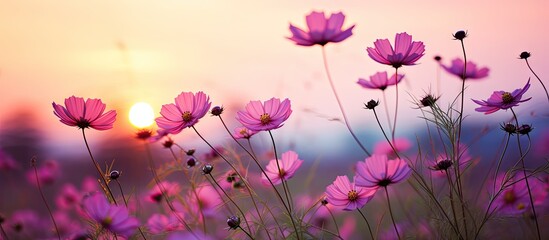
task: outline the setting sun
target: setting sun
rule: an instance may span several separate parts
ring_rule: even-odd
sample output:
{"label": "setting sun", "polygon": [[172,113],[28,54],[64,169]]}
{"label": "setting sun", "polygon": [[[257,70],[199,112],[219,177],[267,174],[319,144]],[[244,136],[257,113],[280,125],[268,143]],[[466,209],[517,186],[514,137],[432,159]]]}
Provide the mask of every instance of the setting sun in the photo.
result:
{"label": "setting sun", "polygon": [[154,122],[154,112],[150,104],[143,102],[138,102],[133,105],[130,109],[129,114],[129,119],[132,125],[136,126],[138,128],[145,128],[151,126]]}

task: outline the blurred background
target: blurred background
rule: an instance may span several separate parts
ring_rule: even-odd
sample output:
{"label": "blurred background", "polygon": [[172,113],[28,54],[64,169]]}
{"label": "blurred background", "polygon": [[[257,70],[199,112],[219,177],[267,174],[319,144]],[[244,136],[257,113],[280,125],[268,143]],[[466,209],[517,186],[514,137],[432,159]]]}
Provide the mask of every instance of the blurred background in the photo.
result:
{"label": "blurred background", "polygon": [[[118,114],[114,129],[107,131],[87,131],[92,149],[102,161],[111,161],[139,186],[149,181],[142,144],[134,138],[137,129],[128,120],[129,108],[137,102],[148,102],[158,117],[162,104],[170,103],[182,91],[203,91],[210,96],[213,104],[225,106],[225,118],[230,128],[238,126],[234,116],[249,100],[266,100],[274,97],[291,99],[294,112],[283,128],[274,131],[279,149],[295,149],[306,162],[307,169],[315,163],[320,169],[330,168],[329,176],[318,180],[318,194],[338,175],[351,174],[352,165],[365,157],[347,132],[324,72],[320,46],[301,47],[288,40],[290,23],[306,29],[305,16],[312,11],[343,12],[346,16],[344,28],[356,25],[350,38],[340,43],[326,45],[326,52],[334,81],[353,128],[368,149],[384,139],[371,112],[362,108],[369,99],[382,100],[381,91],[363,89],[356,83],[359,77],[366,78],[379,71],[395,71],[388,66],[378,64],[369,58],[365,50],[377,39],[388,38],[392,43],[396,33],[407,32],[426,45],[425,55],[416,66],[406,66],[398,70],[407,76],[400,86],[400,111],[396,136],[408,138],[416,149],[416,141],[427,142],[424,120],[413,101],[430,92],[441,96],[439,104],[445,108],[459,94],[461,81],[443,71],[432,57],[441,55],[444,65],[463,55],[461,45],[451,37],[458,30],[467,30],[465,45],[469,60],[490,68],[488,79],[466,81],[465,129],[466,141],[474,155],[494,158],[504,136],[498,125],[510,119],[512,113],[503,111],[488,116],[474,111],[475,105],[468,99],[487,99],[493,91],[521,89],[530,77],[532,86],[525,96],[533,99],[517,108],[520,121],[533,124],[533,156],[546,158],[549,147],[547,123],[549,108],[542,88],[518,55],[523,51],[531,52],[530,64],[548,86],[549,32],[543,29],[549,21],[546,11],[548,3],[542,0],[512,1],[359,1],[246,1],[192,0],[152,2],[148,1],[12,1],[0,0],[0,148],[18,164],[18,171],[0,171],[0,211],[7,213],[20,203],[12,201],[17,182],[13,177],[30,169],[30,158],[35,155],[39,161],[53,159],[60,163],[63,181],[81,182],[84,175],[94,175],[79,129],[63,125],[53,113],[52,102],[63,104],[64,99],[73,95],[86,98],[99,98]],[[230,145],[230,139],[216,118],[206,117],[196,127],[216,145]],[[209,148],[192,132],[185,130],[173,138],[181,145],[207,153]],[[270,150],[268,135],[262,133],[252,141],[259,149]],[[152,146],[159,161],[169,160],[170,156],[159,144]],[[393,87],[387,91],[391,115],[395,102]]]}

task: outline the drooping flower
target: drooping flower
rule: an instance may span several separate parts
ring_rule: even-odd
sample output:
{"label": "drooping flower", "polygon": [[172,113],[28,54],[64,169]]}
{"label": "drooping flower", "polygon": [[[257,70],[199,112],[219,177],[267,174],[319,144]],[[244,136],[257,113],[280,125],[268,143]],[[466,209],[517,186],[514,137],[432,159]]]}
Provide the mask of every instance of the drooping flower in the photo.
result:
{"label": "drooping flower", "polygon": [[360,77],[357,83],[363,87],[365,88],[372,89],[377,89],[384,90],[389,86],[398,84],[402,79],[403,79],[404,75],[398,74],[398,78],[394,73],[389,79],[386,71],[384,72],[378,72],[375,74],[369,77],[370,79],[369,81],[365,79],[361,78]]}
{"label": "drooping flower", "polygon": [[[449,73],[458,77],[462,79],[480,79],[484,78],[488,76],[489,70],[487,67],[477,67],[477,64],[471,61],[467,61],[466,67],[463,60],[459,58],[452,60],[451,66],[447,66],[443,64],[440,64],[442,67],[444,69]],[[464,77],[463,75],[463,71],[465,66],[466,68],[466,72]]]}
{"label": "drooping flower", "polygon": [[517,89],[512,92],[498,91],[494,91],[492,95],[486,100],[471,100],[474,102],[482,106],[481,107],[474,109],[479,112],[483,112],[486,114],[490,114],[498,111],[499,110],[505,110],[518,105],[523,102],[530,100],[532,98],[528,98],[523,100],[522,99],[523,94],[529,89],[530,85],[530,78],[522,89]]}
{"label": "drooping flower", "polygon": [[90,127],[97,130],[107,130],[112,128],[116,118],[116,114],[115,110],[111,110],[105,113],[104,113],[106,106],[100,99],[87,99],[84,103],[84,98],[72,96],[65,99],[65,107],[53,102],[54,114],[59,118],[61,122],[69,126],[75,126],[82,129]]}
{"label": "drooping flower", "polygon": [[237,119],[242,125],[250,130],[255,131],[266,131],[276,129],[282,127],[285,120],[287,120],[292,112],[290,100],[286,99],[281,102],[279,98],[272,98],[262,103],[259,101],[250,101],[246,106],[246,111],[239,111],[237,114]]}
{"label": "drooping flower", "polygon": [[424,55],[425,47],[422,41],[412,41],[412,36],[407,34],[406,32],[396,34],[395,41],[395,45],[394,50],[388,39],[377,39],[374,43],[375,48],[369,47],[367,49],[368,55],[375,61],[379,63],[393,66],[394,68],[398,68],[405,65],[414,65],[416,61],[420,59]]}
{"label": "drooping flower", "polygon": [[313,12],[305,17],[309,31],[305,31],[290,24],[289,28],[292,33],[292,37],[287,38],[293,41],[298,45],[305,46],[312,46],[316,44],[323,46],[331,42],[337,43],[342,41],[351,36],[354,25],[345,30],[341,30],[346,16],[341,12],[332,14],[328,19],[323,12]]}
{"label": "drooping flower", "polygon": [[365,159],[365,161],[358,162],[356,166],[356,172],[355,185],[361,187],[372,188],[376,189],[381,187],[385,187],[391,184],[397,183],[402,181],[409,177],[411,170],[407,163],[403,160],[398,158],[393,160],[389,160],[386,155],[373,154],[372,156]]}
{"label": "drooping flower", "polygon": [[208,96],[201,91],[195,94],[191,92],[183,92],[175,98],[175,104],[167,104],[163,105],[160,114],[163,116],[156,118],[157,125],[167,133],[176,134],[180,132],[185,128],[194,126],[209,110],[211,103]]}
{"label": "drooping flower", "polygon": [[234,129],[233,136],[237,139],[247,139],[252,138],[250,137],[254,135],[258,132],[254,131],[253,131],[245,127],[238,127]]}
{"label": "drooping flower", "polygon": [[114,233],[127,237],[131,236],[135,231],[139,225],[139,223],[137,219],[129,215],[128,209],[122,206],[117,206],[109,204],[107,200],[103,195],[99,194],[95,194],[88,197],[83,200],[83,208],[87,213],[89,217],[104,228]]}
{"label": "drooping flower", "polygon": [[353,183],[350,182],[347,176],[337,176],[334,182],[326,188],[326,194],[328,203],[341,208],[345,210],[349,211],[362,208],[365,204],[371,200],[375,193],[377,189],[369,188],[365,188],[356,186],[354,182],[356,179],[356,177],[353,178]]}
{"label": "drooping flower", "polygon": [[262,174],[262,182],[265,184],[269,184],[267,177],[268,176],[274,185],[282,183],[282,180],[287,180],[293,177],[298,168],[303,164],[303,160],[298,159],[298,154],[292,151],[288,151],[283,154],[280,160],[278,160],[278,164],[280,167],[280,171],[278,168],[276,159],[272,159],[265,168],[265,173],[268,175]]}

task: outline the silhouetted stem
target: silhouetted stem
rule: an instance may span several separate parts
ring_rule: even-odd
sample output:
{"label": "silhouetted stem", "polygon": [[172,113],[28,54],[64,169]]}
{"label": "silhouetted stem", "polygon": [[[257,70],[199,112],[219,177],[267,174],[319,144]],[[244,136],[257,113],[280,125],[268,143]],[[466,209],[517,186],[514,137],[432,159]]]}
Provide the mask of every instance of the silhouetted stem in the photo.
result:
{"label": "silhouetted stem", "polygon": [[322,45],[322,51],[323,61],[328,80],[339,107],[340,110],[344,119],[344,122],[347,128],[354,139],[355,141],[364,152],[369,156],[371,156],[370,152],[365,148],[353,131],[349,123],[343,107],[334,86],[333,82],[328,66],[326,54],[324,45],[323,47]]}
{"label": "silhouetted stem", "polygon": [[547,89],[542,81],[538,76],[533,70],[530,65],[526,57],[525,60],[528,67],[530,70],[538,80],[544,89],[546,95],[549,102],[549,94]]}
{"label": "silhouetted stem", "polygon": [[[521,145],[520,138],[520,134],[516,134],[517,136],[517,142],[521,159],[521,161],[524,178],[528,191],[529,198],[536,226],[537,234],[538,239],[542,239],[541,236],[539,225],[532,195],[531,190],[526,172],[526,169],[524,161],[524,156]],[[517,128],[519,124],[517,117],[512,107],[510,109],[514,117]]]}
{"label": "silhouetted stem", "polygon": [[400,159],[400,157],[396,149],[393,145],[391,141],[389,139],[382,126],[380,122],[377,114],[375,110],[376,109],[372,109],[373,112],[375,116],[375,118],[385,138],[394,152],[396,156]]}
{"label": "silhouetted stem", "polygon": [[[396,92],[395,107],[395,112],[394,116],[393,127],[391,137],[392,135],[392,140],[394,143],[395,137],[396,127],[397,123],[398,109],[399,94],[398,87],[398,81],[396,81],[395,88]],[[395,74],[397,80],[398,78],[398,68],[395,68]]]}
{"label": "silhouetted stem", "polygon": [[291,209],[292,209],[291,205],[292,205],[289,198],[289,191],[286,186],[284,176],[280,175],[281,171],[280,165],[277,152],[276,144],[273,136],[271,132],[272,131],[268,131],[273,145],[274,153],[278,171],[280,176],[279,176],[281,180],[284,191],[286,198],[289,210],[291,216]]}
{"label": "silhouetted stem", "polygon": [[237,227],[242,230],[250,239],[255,239],[249,234],[251,233],[249,233],[240,226]]}
{"label": "silhouetted stem", "polygon": [[394,228],[395,231],[399,240],[401,239],[400,235],[397,228],[396,223],[395,223],[393,214],[390,202],[388,191],[387,187],[385,187],[384,186],[386,195],[389,211]]}
{"label": "silhouetted stem", "polygon": [[369,223],[369,222],[365,216],[359,208],[357,208],[357,210],[360,214],[364,220],[367,225],[369,233],[371,237],[371,239],[375,239],[375,238],[371,229],[371,227]]}
{"label": "silhouetted stem", "polygon": [[101,179],[105,185],[105,187],[111,196],[112,200],[116,206],[118,204],[112,193],[111,189],[107,183],[107,178],[106,180],[105,175],[99,166],[99,165],[93,156],[89,145],[88,146],[88,141],[86,138],[86,133],[84,133],[84,129],[82,127],[82,137],[84,137],[84,142],[86,145],[87,150],[88,148],[88,152],[97,172],[101,178]]}
{"label": "silhouetted stem", "polygon": [[55,219],[53,215],[45,197],[43,193],[39,179],[37,170],[35,165],[36,161],[36,157],[33,157],[31,161],[31,163],[32,167],[33,167],[37,185],[39,190],[39,192],[46,207],[50,216],[54,226],[59,240],[61,240],[61,238]]}
{"label": "silhouetted stem", "polygon": [[[388,104],[386,96],[385,90],[383,90],[382,93],[384,105],[384,109],[387,120],[387,122],[389,126],[389,132],[392,132],[393,130],[392,123],[390,117],[388,106]],[[394,139],[393,140],[394,142]]]}
{"label": "silhouetted stem", "polygon": [[460,151],[461,145],[460,147],[461,139],[462,127],[464,107],[464,93],[466,77],[467,61],[467,57],[463,40],[462,38],[460,41],[462,48],[464,59],[464,64],[463,73],[461,79],[462,79],[461,94],[461,100],[459,116],[458,134],[457,139],[457,144],[454,149],[456,149],[457,155],[455,157],[457,165],[456,170],[456,179],[458,196],[460,200],[462,216],[464,224],[465,234],[465,238],[468,238],[467,223],[465,215],[464,206],[464,201],[462,185],[461,181],[460,160],[461,156]]}
{"label": "silhouetted stem", "polygon": [[[127,202],[127,201],[124,194],[123,189],[119,181],[117,180],[119,179],[115,179],[115,181],[119,187],[119,189],[121,193],[121,195],[123,199],[125,206],[128,207]],[[138,229],[140,233],[140,234],[143,238],[144,239],[146,240],[147,239],[144,234],[141,228],[142,227],[138,227]]]}

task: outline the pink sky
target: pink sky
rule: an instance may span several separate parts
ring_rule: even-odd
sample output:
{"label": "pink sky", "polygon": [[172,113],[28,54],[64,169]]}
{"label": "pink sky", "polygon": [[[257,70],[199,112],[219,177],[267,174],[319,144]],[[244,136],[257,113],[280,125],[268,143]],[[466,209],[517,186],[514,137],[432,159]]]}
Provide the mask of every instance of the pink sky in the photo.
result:
{"label": "pink sky", "polygon": [[[353,36],[341,43],[327,45],[327,53],[336,85],[355,129],[364,129],[374,124],[371,114],[362,109],[362,104],[371,99],[382,99],[377,91],[361,89],[356,83],[358,77],[368,77],[378,71],[392,71],[389,67],[380,65],[369,58],[365,50],[378,38],[389,38],[392,43],[395,33],[405,31],[426,44],[426,54],[418,66],[402,68],[407,77],[403,86],[401,102],[402,115],[417,121],[418,111],[412,110],[408,93],[418,96],[434,85],[437,67],[432,59],[434,55],[442,55],[446,63],[462,54],[459,42],[452,40],[451,33],[463,29],[469,32],[466,44],[469,59],[491,69],[489,79],[468,83],[467,98],[485,99],[495,90],[511,90],[522,87],[531,75],[523,62],[517,59],[519,53],[526,50],[532,52],[531,63],[541,78],[549,79],[549,69],[546,65],[549,58],[546,1],[375,1],[215,1],[211,0],[150,2],[146,1],[64,1],[0,1],[0,128],[5,117],[21,108],[30,109],[38,118],[37,125],[44,127],[54,140],[67,139],[66,135],[80,137],[74,130],[62,125],[52,113],[51,101],[60,102],[71,95],[99,98],[119,111],[118,128],[127,129],[127,111],[134,102],[143,101],[150,102],[158,113],[162,104],[169,103],[182,91],[204,91],[210,95],[214,105],[225,105],[231,113],[237,111],[249,100],[265,100],[274,96],[292,99],[294,114],[279,135],[298,132],[313,138],[317,129],[345,131],[342,124],[327,121],[302,109],[313,109],[322,115],[339,116],[339,111],[326,81],[319,47],[299,47],[284,38],[290,35],[288,28],[290,22],[300,27],[305,27],[305,16],[313,10],[342,11],[347,17],[345,26],[356,24]],[[458,93],[460,84],[455,77],[442,73],[444,99],[449,99]],[[543,92],[537,80],[532,79],[532,88],[528,95],[535,96],[534,101],[544,103]],[[474,113],[470,103],[466,109],[471,116],[467,121],[485,121],[485,116]],[[203,120],[205,126],[217,124],[211,120]],[[402,126],[401,133],[411,131]],[[389,97],[394,94],[390,88]]]}

